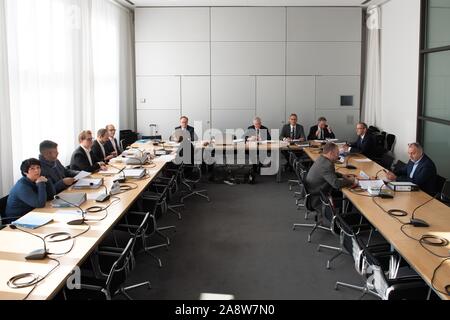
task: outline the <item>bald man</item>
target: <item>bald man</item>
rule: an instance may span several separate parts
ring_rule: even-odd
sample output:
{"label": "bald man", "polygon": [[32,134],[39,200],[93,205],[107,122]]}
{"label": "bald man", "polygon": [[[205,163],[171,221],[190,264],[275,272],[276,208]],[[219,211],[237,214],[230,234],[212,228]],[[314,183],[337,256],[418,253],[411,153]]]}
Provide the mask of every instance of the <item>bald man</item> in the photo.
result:
{"label": "bald man", "polygon": [[122,154],[123,151],[120,146],[116,138],[115,137],[116,133],[116,129],[114,125],[110,124],[112,125],[107,125],[106,128],[108,135],[108,140],[110,140],[106,142],[104,146],[106,153],[106,154],[115,156],[116,157],[121,154]]}

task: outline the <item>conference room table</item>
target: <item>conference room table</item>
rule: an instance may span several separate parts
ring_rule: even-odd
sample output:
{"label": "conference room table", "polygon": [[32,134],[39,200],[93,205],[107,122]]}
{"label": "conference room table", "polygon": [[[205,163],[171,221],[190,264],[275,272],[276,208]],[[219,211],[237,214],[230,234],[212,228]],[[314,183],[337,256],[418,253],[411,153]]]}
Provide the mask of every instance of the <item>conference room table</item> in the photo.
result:
{"label": "conference room table", "polygon": [[[380,233],[438,295],[441,299],[450,300],[450,296],[444,293],[446,286],[450,285],[450,260],[445,261],[435,274],[435,270],[445,260],[430,253],[419,242],[408,237],[401,231],[402,224],[384,211],[395,209],[406,211],[409,216],[398,217],[403,223],[409,223],[414,210],[428,201],[433,200],[417,210],[414,217],[425,220],[430,226],[429,228],[417,228],[410,225],[403,228],[407,234],[415,239],[419,239],[425,235],[431,235],[441,237],[450,241],[450,208],[422,191],[412,192],[395,192],[394,199],[369,198],[367,192],[361,193],[348,188],[343,190],[343,194]],[[381,166],[361,155],[350,157],[347,163],[355,166],[358,170],[349,170],[337,163],[336,168],[341,174],[352,174],[358,177],[362,171],[370,177],[387,178]],[[435,247],[424,244],[432,252],[443,257],[450,257],[450,245],[443,247]],[[320,155],[320,149],[305,148],[306,153],[314,162]]]}
{"label": "conference room table", "polygon": [[[43,241],[38,238],[20,231],[7,227],[0,231],[0,300],[46,300],[54,298],[59,291],[64,288],[73,271],[84,263],[102,241],[127,212],[132,205],[158,175],[170,159],[166,157],[153,159],[153,164],[144,166],[147,170],[147,176],[140,180],[127,179],[127,183],[132,190],[113,196],[121,199],[105,212],[87,214],[86,218],[99,221],[87,221],[86,225],[76,226],[71,226],[66,223],[80,217],[74,208],[61,209],[52,207],[49,201],[45,208],[34,210],[27,215],[53,218],[52,222],[35,230],[26,230],[42,237],[55,232],[68,232],[73,236],[82,235],[74,239],[72,251],[63,255],[51,255],[51,257],[58,260],[60,265],[36,286],[20,289],[12,289],[7,284],[12,277],[24,273],[32,273],[43,276],[50,272],[58,263],[49,259],[38,261],[28,261],[24,258],[32,251],[43,248]],[[101,194],[105,194],[105,188],[92,190],[88,189],[78,190],[69,189],[63,193],[87,192],[87,202],[81,206],[84,210],[90,207],[99,205],[104,207],[112,202],[96,203],[95,199]],[[52,253],[63,253],[71,250],[72,242],[71,240],[60,243],[47,243],[47,249]],[[104,183],[109,191],[117,175],[107,176],[98,173],[91,176],[95,178],[104,178]],[[126,166],[118,162],[113,165],[119,169]],[[115,168],[110,167],[108,171],[114,172]]]}

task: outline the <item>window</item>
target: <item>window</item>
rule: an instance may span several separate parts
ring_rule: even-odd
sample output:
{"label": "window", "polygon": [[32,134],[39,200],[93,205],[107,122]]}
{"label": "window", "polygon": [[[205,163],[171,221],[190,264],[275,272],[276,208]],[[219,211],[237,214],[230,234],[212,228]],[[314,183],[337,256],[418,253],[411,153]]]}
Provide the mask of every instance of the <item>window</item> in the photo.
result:
{"label": "window", "polygon": [[419,92],[418,137],[424,146],[425,151],[433,160],[436,164],[438,169],[438,173],[448,179],[450,178],[450,166],[447,161],[450,157],[450,112],[450,0],[422,0],[422,23],[421,68],[421,83]]}

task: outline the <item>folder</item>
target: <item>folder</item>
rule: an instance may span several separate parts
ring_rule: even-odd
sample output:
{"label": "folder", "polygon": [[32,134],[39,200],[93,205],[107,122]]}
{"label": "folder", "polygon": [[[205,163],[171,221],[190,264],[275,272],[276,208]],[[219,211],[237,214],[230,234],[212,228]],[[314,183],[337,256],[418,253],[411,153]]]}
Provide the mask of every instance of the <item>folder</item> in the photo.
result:
{"label": "folder", "polygon": [[52,218],[35,215],[31,215],[29,214],[13,222],[12,225],[23,228],[30,229],[36,229],[49,223],[53,221],[53,219]]}

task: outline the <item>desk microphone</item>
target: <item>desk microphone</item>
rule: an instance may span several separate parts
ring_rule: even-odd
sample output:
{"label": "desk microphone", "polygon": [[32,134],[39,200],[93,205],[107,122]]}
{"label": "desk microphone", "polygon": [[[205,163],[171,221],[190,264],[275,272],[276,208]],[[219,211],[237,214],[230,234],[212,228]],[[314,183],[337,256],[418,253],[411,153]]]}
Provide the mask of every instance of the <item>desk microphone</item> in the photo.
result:
{"label": "desk microphone", "polygon": [[46,258],[48,253],[46,245],[45,239],[40,236],[27,231],[20,228],[15,225],[10,225],[11,230],[18,230],[25,233],[33,236],[42,240],[43,244],[43,249],[40,249],[33,251],[26,256],[25,259],[30,261],[43,260]]}
{"label": "desk microphone", "polygon": [[101,203],[108,201],[110,198],[111,197],[108,191],[108,189],[104,183],[104,181],[101,186],[105,188],[105,194],[101,194],[100,197],[99,195],[95,201]]}
{"label": "desk microphone", "polygon": [[85,219],[86,212],[79,206],[64,199],[57,195],[53,198],[56,200],[60,200],[70,205],[79,209],[80,209],[81,213],[82,213],[82,217],[81,219],[77,219],[69,222],[67,224],[72,226],[81,225],[86,224],[84,223],[88,220]]}
{"label": "desk microphone", "polygon": [[357,167],[348,164],[350,158],[354,156],[351,154],[350,154],[346,157],[345,158],[345,162],[344,164],[346,169],[353,170],[357,170]]}
{"label": "desk microphone", "polygon": [[436,194],[434,197],[423,204],[419,206],[413,211],[412,216],[410,223],[412,225],[415,227],[424,228],[430,227],[430,225],[425,221],[424,220],[415,218],[415,213],[421,208],[437,198],[439,195],[440,194]]}
{"label": "desk microphone", "polygon": [[120,171],[116,174],[122,174],[123,177],[121,179],[117,179],[114,181],[113,182],[125,183],[126,181],[126,173],[125,175],[124,171],[126,168],[126,166],[121,169],[111,165],[111,167],[116,169]]}

